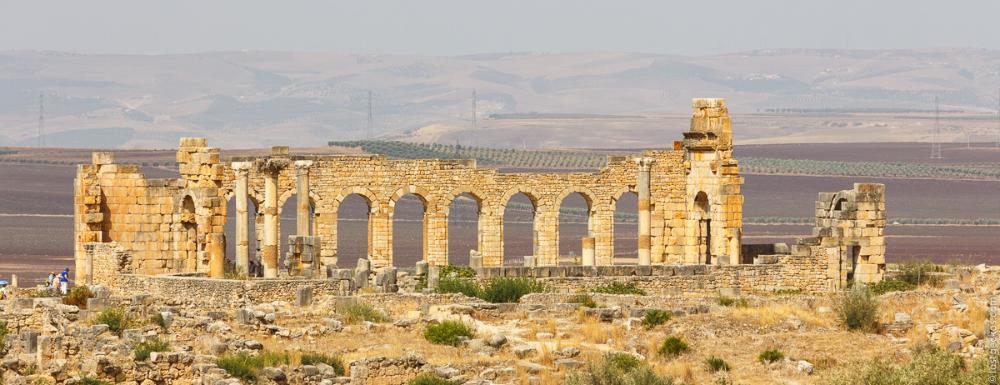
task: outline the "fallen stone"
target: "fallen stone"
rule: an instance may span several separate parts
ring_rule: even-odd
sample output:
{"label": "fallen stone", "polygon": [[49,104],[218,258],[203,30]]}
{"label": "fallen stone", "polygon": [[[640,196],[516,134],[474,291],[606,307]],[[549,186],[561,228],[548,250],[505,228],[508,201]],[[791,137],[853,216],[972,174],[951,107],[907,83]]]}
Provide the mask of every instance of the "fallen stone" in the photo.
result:
{"label": "fallen stone", "polygon": [[514,347],[513,347],[512,351],[516,357],[521,358],[526,358],[533,355],[537,353],[537,349],[533,346],[529,345],[519,345]]}
{"label": "fallen stone", "polygon": [[497,333],[499,334],[494,334],[487,338],[485,342],[489,346],[495,348],[499,348],[507,343],[507,339],[504,335]]}
{"label": "fallen stone", "polygon": [[804,360],[801,360],[797,362],[797,366],[796,367],[798,371],[804,373],[808,374],[812,374],[814,369],[814,365],[813,364],[809,362]]}

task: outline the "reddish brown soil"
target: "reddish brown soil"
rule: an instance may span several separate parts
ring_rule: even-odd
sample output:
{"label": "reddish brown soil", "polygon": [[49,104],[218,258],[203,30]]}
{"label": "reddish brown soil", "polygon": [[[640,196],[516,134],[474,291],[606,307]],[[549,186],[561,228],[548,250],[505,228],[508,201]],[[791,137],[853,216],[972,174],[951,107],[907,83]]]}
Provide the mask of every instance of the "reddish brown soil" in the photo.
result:
{"label": "reddish brown soil", "polygon": [[762,145],[737,145],[734,152],[736,157],[748,157],[845,161],[901,162],[916,163],[1000,163],[1000,149],[992,143],[973,143],[971,148],[967,148],[965,143],[950,143],[942,144],[942,159],[930,159],[930,143],[823,143],[821,144],[784,144]]}

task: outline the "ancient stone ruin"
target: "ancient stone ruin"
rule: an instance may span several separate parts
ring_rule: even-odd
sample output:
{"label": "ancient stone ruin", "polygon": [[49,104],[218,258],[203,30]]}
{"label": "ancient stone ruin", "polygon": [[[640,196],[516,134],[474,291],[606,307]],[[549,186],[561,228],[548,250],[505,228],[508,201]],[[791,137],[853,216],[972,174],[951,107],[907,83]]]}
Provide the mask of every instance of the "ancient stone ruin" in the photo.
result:
{"label": "ancient stone ruin", "polygon": [[[646,151],[636,158],[610,157],[605,167],[594,173],[509,173],[477,166],[474,160],[391,160],[379,155],[323,156],[290,156],[287,147],[274,147],[269,156],[226,159],[203,138],[182,138],[177,153],[180,179],[148,179],[136,165],[117,164],[112,152],[94,152],[92,164],[79,165],[75,182],[76,269],[78,281],[112,285],[166,275],[224,278],[227,260],[232,261],[236,274],[248,275],[250,263],[259,259],[264,279],[347,280],[353,288],[367,284],[344,272],[338,262],[337,226],[339,205],[351,194],[362,196],[369,206],[368,259],[372,272],[394,267],[392,221],[397,200],[412,193],[424,204],[424,262],[432,268],[449,264],[448,223],[450,203],[463,193],[472,196],[479,205],[478,245],[470,262],[484,275],[524,275],[585,284],[590,280],[627,276],[643,277],[651,286],[680,291],[702,291],[726,288],[753,291],[793,288],[811,291],[835,290],[851,283],[881,281],[885,268],[885,205],[883,184],[856,184],[853,189],[818,195],[815,234],[792,245],[742,245],[742,179],[733,151],[731,121],[723,99],[694,99],[690,130],[669,149]],[[510,198],[519,192],[529,197],[534,210],[533,254],[516,267],[504,260],[503,219]],[[578,266],[559,261],[559,207],[564,197],[577,192],[587,200],[588,236],[582,239],[583,253]],[[634,266],[613,266],[614,216],[616,200],[629,191],[638,194],[638,263]],[[309,198],[297,200],[295,229],[280,229],[280,208],[292,196]],[[236,239],[225,239],[226,206],[237,205]],[[282,234],[286,235],[288,253],[282,259],[278,252]],[[250,234],[247,224],[253,214],[259,233]],[[226,256],[226,242],[235,242],[235,255]],[[249,237],[257,239],[258,250],[249,250]]]}

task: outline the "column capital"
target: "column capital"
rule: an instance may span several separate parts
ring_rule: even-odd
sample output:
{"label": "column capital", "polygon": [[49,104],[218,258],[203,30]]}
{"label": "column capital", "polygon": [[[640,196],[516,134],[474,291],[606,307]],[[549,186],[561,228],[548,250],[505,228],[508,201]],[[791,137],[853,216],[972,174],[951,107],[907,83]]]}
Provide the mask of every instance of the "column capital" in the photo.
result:
{"label": "column capital", "polygon": [[249,171],[252,166],[252,162],[232,162],[231,167],[235,174],[239,176],[244,176],[248,175]]}
{"label": "column capital", "polygon": [[314,161],[310,160],[298,160],[294,161],[294,166],[297,172],[306,172],[314,165]]}
{"label": "column capital", "polygon": [[655,158],[649,157],[637,157],[633,159],[639,167],[640,171],[644,171],[648,172],[655,161]]}
{"label": "column capital", "polygon": [[290,162],[288,158],[284,157],[268,157],[268,158],[257,161],[257,167],[261,172],[265,172],[271,174],[276,175],[284,169],[288,167]]}

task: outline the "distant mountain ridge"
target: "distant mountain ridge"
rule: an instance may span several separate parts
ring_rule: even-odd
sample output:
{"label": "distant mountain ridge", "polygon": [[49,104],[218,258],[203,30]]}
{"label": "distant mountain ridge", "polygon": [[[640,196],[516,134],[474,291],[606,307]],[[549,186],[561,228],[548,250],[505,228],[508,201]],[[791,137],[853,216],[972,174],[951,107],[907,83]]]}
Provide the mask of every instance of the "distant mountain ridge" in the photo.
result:
{"label": "distant mountain ridge", "polygon": [[[218,52],[170,55],[86,55],[58,52],[0,51],[0,145],[32,145],[37,143],[39,95],[44,95],[46,145],[134,148],[165,148],[175,146],[178,136],[207,135],[214,144],[227,147],[258,147],[276,144],[315,146],[330,140],[360,140],[367,134],[370,92],[375,136],[452,141],[471,136],[457,133],[472,125],[472,90],[477,94],[477,119],[482,126],[491,126],[490,116],[528,118],[532,116],[621,116],[625,119],[648,116],[682,116],[688,111],[691,97],[726,97],[735,116],[781,109],[931,110],[936,95],[943,109],[988,114],[995,110],[1000,79],[1000,51],[964,49],[862,51],[786,49],[691,57],[634,53],[488,54],[446,57],[391,55],[275,52]],[[646,134],[664,121],[638,122],[633,130],[613,122],[583,121],[580,130],[611,130],[626,143],[642,143]],[[545,145],[590,145],[607,139],[578,142],[570,135],[546,133]],[[739,134],[762,141],[781,133],[747,127]],[[104,141],[100,135],[115,132],[113,140]],[[499,138],[510,145],[521,141],[514,138]],[[551,126],[539,124],[531,129],[545,131]]]}

